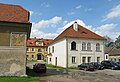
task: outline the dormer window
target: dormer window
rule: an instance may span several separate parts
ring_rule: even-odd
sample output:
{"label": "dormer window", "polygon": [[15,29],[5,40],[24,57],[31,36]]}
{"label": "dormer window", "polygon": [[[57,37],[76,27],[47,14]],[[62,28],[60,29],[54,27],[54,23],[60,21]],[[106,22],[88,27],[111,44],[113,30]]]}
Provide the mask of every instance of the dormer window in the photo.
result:
{"label": "dormer window", "polygon": [[34,42],[29,42],[29,44],[32,44]]}
{"label": "dormer window", "polygon": [[73,29],[76,31],[78,31],[78,25],[76,21],[73,25]]}
{"label": "dormer window", "polygon": [[43,46],[43,41],[42,40],[38,40],[37,42],[36,40],[36,45],[41,46]]}

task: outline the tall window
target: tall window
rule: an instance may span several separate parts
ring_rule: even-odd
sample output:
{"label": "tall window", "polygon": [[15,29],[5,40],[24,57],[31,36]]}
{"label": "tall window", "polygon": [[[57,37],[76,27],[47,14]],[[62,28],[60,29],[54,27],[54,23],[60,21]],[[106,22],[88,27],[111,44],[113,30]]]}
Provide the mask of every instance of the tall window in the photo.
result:
{"label": "tall window", "polygon": [[88,63],[92,62],[91,61],[91,57],[88,57]]}
{"label": "tall window", "polygon": [[76,63],[76,57],[74,55],[72,58],[72,63]]}
{"label": "tall window", "polygon": [[82,63],[86,63],[86,57],[82,57]]}
{"label": "tall window", "polygon": [[30,55],[26,55],[27,59],[29,56]]}
{"label": "tall window", "polygon": [[73,41],[71,44],[71,50],[76,50],[76,42]]}
{"label": "tall window", "polygon": [[38,50],[38,52],[41,52],[42,51],[40,47]]}
{"label": "tall window", "polygon": [[87,43],[87,50],[91,50],[91,43]]}
{"label": "tall window", "polygon": [[34,48],[32,48],[32,51],[34,51]]}
{"label": "tall window", "polygon": [[100,57],[97,57],[97,62],[100,62]]}
{"label": "tall window", "polygon": [[49,54],[50,52],[50,47],[49,49]]}
{"label": "tall window", "polygon": [[49,48],[46,48],[46,52],[48,49]]}
{"label": "tall window", "polygon": [[27,51],[29,51],[29,48],[27,48]]}
{"label": "tall window", "polygon": [[51,58],[49,59],[50,61],[51,63]]}
{"label": "tall window", "polygon": [[52,53],[54,53],[54,46],[52,46]]}
{"label": "tall window", "polygon": [[96,45],[96,51],[100,51],[100,44],[98,42]]}
{"label": "tall window", "polygon": [[34,55],[32,55],[32,58],[34,58]]}
{"label": "tall window", "polygon": [[84,41],[82,44],[82,50],[86,50],[86,43]]}

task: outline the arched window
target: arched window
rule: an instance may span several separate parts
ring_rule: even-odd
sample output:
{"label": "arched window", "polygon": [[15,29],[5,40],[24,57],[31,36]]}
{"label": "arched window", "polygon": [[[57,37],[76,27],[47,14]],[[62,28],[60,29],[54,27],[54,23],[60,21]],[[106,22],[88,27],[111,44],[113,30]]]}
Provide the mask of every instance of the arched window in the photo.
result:
{"label": "arched window", "polygon": [[100,51],[100,44],[98,42],[96,45],[96,51]]}
{"label": "arched window", "polygon": [[84,41],[82,44],[82,50],[86,50],[86,43]]}
{"label": "arched window", "polygon": [[76,50],[76,42],[73,41],[71,44],[71,50]]}
{"label": "arched window", "polygon": [[87,50],[91,50],[91,43],[87,43]]}

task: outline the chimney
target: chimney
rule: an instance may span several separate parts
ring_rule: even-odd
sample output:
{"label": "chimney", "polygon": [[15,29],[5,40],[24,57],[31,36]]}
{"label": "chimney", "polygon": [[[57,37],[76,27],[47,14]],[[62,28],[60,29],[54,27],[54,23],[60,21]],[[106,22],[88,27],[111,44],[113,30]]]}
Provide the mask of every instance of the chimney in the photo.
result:
{"label": "chimney", "polygon": [[75,22],[73,25],[73,29],[76,31],[78,31],[78,25],[76,21]]}

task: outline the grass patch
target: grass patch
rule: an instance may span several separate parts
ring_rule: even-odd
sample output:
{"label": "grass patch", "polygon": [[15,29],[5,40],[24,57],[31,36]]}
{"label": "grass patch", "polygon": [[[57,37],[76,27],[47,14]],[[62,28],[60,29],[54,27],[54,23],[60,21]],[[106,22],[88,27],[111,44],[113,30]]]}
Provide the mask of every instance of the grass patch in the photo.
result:
{"label": "grass patch", "polygon": [[60,66],[56,66],[51,64],[46,64],[47,67],[52,68],[56,68],[69,70],[79,70],[79,68],[69,67],[71,68],[65,68]]}
{"label": "grass patch", "polygon": [[13,76],[14,77],[7,76],[9,77],[5,76],[6,77],[2,76],[0,78],[0,82],[39,82],[39,77],[15,77]]}

